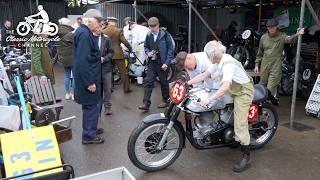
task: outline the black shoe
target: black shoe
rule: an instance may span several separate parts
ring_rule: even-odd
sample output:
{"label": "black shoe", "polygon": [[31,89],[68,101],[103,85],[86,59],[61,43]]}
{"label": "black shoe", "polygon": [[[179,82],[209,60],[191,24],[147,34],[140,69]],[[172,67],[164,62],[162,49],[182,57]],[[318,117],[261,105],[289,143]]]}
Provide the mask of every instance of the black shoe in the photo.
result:
{"label": "black shoe", "polygon": [[97,135],[100,135],[104,133],[104,129],[102,128],[98,128],[96,132]]}
{"label": "black shoe", "polygon": [[149,111],[149,106],[148,106],[144,104],[140,106],[137,108],[140,110],[146,111]]}
{"label": "black shoe", "polygon": [[103,137],[101,137],[97,136],[96,138],[91,140],[85,139],[82,140],[82,144],[101,144],[105,142],[103,141],[105,141]]}
{"label": "black shoe", "polygon": [[250,167],[251,163],[250,165],[250,146],[248,145],[246,146],[241,146],[241,150],[243,153],[242,157],[239,163],[235,165],[234,164],[233,171],[238,173],[242,172]]}
{"label": "black shoe", "polygon": [[271,96],[270,100],[273,105],[278,106],[279,106],[279,99],[273,96]]}

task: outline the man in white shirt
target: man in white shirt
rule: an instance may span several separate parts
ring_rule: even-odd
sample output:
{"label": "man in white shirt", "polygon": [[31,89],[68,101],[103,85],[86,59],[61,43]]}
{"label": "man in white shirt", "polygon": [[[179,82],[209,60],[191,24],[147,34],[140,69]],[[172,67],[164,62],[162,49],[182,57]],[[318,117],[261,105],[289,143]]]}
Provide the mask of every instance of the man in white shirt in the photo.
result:
{"label": "man in white shirt", "polygon": [[[185,70],[188,74],[190,79],[192,79],[198,75],[205,72],[207,69],[213,65],[208,58],[205,52],[200,52],[189,54],[186,52],[182,51],[177,54],[176,59],[176,68],[178,71]],[[199,86],[199,85],[210,89],[214,88],[214,84],[212,79],[207,79],[202,82],[193,85]]]}
{"label": "man in white shirt", "polygon": [[234,100],[234,122],[235,140],[241,144],[241,151],[244,153],[239,163],[234,166],[233,170],[236,172],[241,172],[250,167],[250,137],[247,118],[248,116],[248,111],[253,98],[253,84],[251,80],[247,75],[245,71],[240,62],[235,59],[231,56],[225,53],[227,48],[217,41],[210,41],[205,47],[205,52],[210,60],[214,64],[218,64],[218,68],[213,66],[203,73],[192,79],[188,83],[189,85],[201,82],[206,79],[210,77],[218,71],[221,70],[223,74],[222,80],[222,84],[218,91],[214,93],[211,97],[207,99],[203,99],[201,102],[202,106],[207,107],[215,100],[222,96],[229,91],[229,93],[233,96]]}

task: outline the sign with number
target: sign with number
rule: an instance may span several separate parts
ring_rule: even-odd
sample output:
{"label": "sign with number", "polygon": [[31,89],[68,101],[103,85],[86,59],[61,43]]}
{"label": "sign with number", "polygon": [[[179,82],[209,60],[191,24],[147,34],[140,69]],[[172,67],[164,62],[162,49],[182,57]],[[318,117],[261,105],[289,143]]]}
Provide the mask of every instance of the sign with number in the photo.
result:
{"label": "sign with number", "polygon": [[178,103],[182,103],[181,102],[184,98],[186,94],[186,92],[184,84],[181,82],[175,82],[170,92],[170,97],[171,101],[178,104]]}
{"label": "sign with number", "polygon": [[[16,176],[48,168],[59,166],[61,165],[60,153],[53,126],[45,126],[36,128],[4,134],[0,136],[5,168],[6,175],[9,177]],[[29,178],[54,173],[62,170],[57,168],[57,170],[53,170],[26,177]]]}
{"label": "sign with number", "polygon": [[258,115],[258,106],[255,104],[251,104],[249,110],[248,118],[248,122],[252,122],[254,118],[255,119]]}

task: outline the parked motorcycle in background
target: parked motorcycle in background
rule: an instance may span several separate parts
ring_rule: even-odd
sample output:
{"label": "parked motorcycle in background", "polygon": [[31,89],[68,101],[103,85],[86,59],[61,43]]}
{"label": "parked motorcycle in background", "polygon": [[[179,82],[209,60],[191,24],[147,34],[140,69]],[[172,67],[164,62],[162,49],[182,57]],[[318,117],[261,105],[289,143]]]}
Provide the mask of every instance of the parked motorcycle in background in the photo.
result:
{"label": "parked motorcycle in background", "polygon": [[21,79],[21,82],[24,82],[30,78],[32,74],[31,71],[31,55],[29,51],[28,53],[28,48],[24,49],[19,49],[12,47],[6,47],[4,48],[3,49],[3,55],[1,58],[5,69],[6,69],[8,76],[12,83],[12,86],[15,87],[14,77],[17,76]]}
{"label": "parked motorcycle in background", "polygon": [[[170,92],[170,103],[165,113],[152,114],[144,118],[139,126],[134,129],[130,136],[127,147],[129,157],[132,163],[137,167],[145,171],[159,171],[169,166],[176,161],[185,146],[185,138],[187,138],[193,147],[197,149],[211,149],[225,147],[231,147],[237,144],[234,138],[233,116],[234,110],[233,100],[231,96],[226,95],[214,102],[210,108],[205,108],[200,105],[200,101],[207,98],[218,90],[210,90],[199,88],[190,89],[184,81],[178,81],[174,83]],[[251,142],[250,144],[252,149],[257,149],[261,148],[271,140],[277,129],[278,123],[278,116],[274,107],[267,102],[268,98],[268,91],[263,85],[255,85],[254,98],[249,110],[248,122]],[[184,128],[178,118],[181,112],[185,112],[191,114],[191,118],[186,118],[186,127]]]}
{"label": "parked motorcycle in background", "polygon": [[[296,60],[296,56],[292,56],[293,52],[292,48],[286,46],[284,56],[284,60],[282,66],[282,77],[281,81],[279,94],[281,95],[290,96],[293,94],[293,88],[295,73],[295,63],[292,63]],[[316,80],[315,68],[314,64],[310,62],[304,61],[302,57],[300,57],[300,62],[298,78],[298,84],[297,89],[298,95],[299,95],[307,101],[311,93],[314,83]]]}
{"label": "parked motorcycle in background", "polygon": [[253,69],[255,65],[255,59],[257,52],[259,44],[260,39],[262,35],[262,33],[257,31],[253,31],[248,29],[244,31],[243,30],[242,34],[236,35],[234,39],[234,44],[230,44],[229,47],[230,47],[227,51],[227,53],[231,55],[236,59],[241,62],[245,69]]}

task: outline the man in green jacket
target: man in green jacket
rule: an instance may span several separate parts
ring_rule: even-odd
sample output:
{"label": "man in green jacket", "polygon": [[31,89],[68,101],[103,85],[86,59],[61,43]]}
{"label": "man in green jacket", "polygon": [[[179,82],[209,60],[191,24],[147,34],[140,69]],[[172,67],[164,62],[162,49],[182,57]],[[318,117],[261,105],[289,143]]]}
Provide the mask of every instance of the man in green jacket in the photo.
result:
{"label": "man in green jacket", "polygon": [[271,94],[275,95],[277,88],[280,83],[282,74],[282,60],[283,58],[282,53],[284,49],[284,44],[294,43],[299,35],[304,35],[304,28],[300,29],[295,35],[289,36],[284,33],[279,31],[277,26],[278,24],[277,20],[273,19],[269,19],[267,22],[267,26],[268,32],[263,35],[260,40],[258,52],[256,58],[256,64],[254,72],[258,74],[260,69],[260,83],[265,86],[270,90]]}

